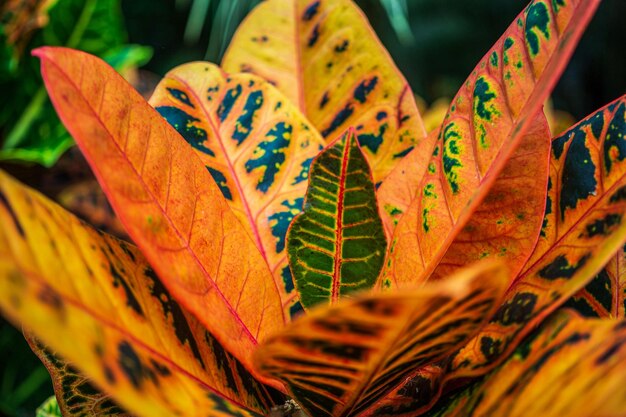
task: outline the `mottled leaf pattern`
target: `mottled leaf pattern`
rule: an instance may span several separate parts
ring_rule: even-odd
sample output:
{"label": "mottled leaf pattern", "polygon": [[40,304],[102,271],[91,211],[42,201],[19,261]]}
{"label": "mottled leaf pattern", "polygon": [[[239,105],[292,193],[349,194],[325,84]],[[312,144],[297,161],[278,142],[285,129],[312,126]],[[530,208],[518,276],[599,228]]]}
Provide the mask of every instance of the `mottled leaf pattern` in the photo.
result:
{"label": "mottled leaf pattern", "polygon": [[486,319],[494,312],[507,285],[506,270],[499,264],[481,263],[444,282],[429,284],[420,288],[384,294],[371,294],[344,300],[328,308],[314,310],[269,339],[258,350],[257,361],[260,371],[285,383],[289,392],[311,416],[357,416],[366,411],[418,369],[434,362],[451,353],[480,328]]}
{"label": "mottled leaf pattern", "polygon": [[228,76],[216,66],[208,63],[198,62],[180,66],[169,72],[157,87],[150,101],[157,110],[193,147],[219,187],[229,205],[254,238],[259,249],[269,264],[281,294],[286,318],[301,311],[288,265],[285,248],[285,235],[290,222],[301,210],[311,161],[325,145],[323,139],[291,102],[272,86],[259,78],[248,74],[235,74]]}
{"label": "mottled leaf pattern", "polygon": [[50,374],[59,407],[65,417],[103,417],[107,416],[118,417],[128,417],[132,416],[122,409],[107,395],[94,386],[91,381],[53,352],[30,334],[25,333],[26,338],[33,351],[39,358],[45,366]]}
{"label": "mottled leaf pattern", "polygon": [[94,56],[63,48],[41,48],[35,53],[42,59],[42,72],[50,96],[61,118],[85,155],[113,207],[130,235],[175,297],[209,329],[221,343],[251,370],[251,353],[259,341],[281,328],[284,322],[279,294],[268,266],[249,234],[229,207],[220,189],[188,143],[137,93],[111,68]]}
{"label": "mottled leaf pattern", "polygon": [[[426,279],[442,259],[446,251],[484,198],[527,131],[559,76],[576,43],[599,2],[595,0],[585,1],[570,0],[559,2],[535,0],[525,9],[477,66],[454,99],[440,131],[424,176],[416,178],[403,177],[402,172],[389,175],[389,186],[400,190],[413,189],[416,196],[404,207],[396,207],[389,201],[381,200],[381,205],[390,211],[399,210],[406,213],[397,226],[391,246],[391,268],[386,275],[411,274],[405,277],[387,277],[391,281],[408,282],[415,278]],[[391,201],[402,201],[401,196]]]}
{"label": "mottled leaf pattern", "polygon": [[606,266],[587,284],[587,286],[579,291],[563,305],[564,307],[573,308],[581,314],[587,317],[610,318],[618,318],[622,319],[626,318],[626,254],[625,247],[622,247],[610,260]]}
{"label": "mottled leaf pattern", "polygon": [[223,60],[223,67],[230,72],[251,72],[259,75],[278,87],[301,110],[329,142],[348,127],[353,126],[357,129],[359,142],[371,165],[375,182],[381,181],[399,160],[414,147],[420,148],[426,134],[409,86],[374,33],[362,12],[349,0],[271,0],[260,3],[239,27]]}
{"label": "mottled leaf pattern", "polygon": [[486,377],[485,381],[476,384],[429,414],[434,417],[498,417],[502,416],[513,417],[541,416],[550,417],[587,417],[591,416],[622,417],[626,408],[626,375],[624,371],[626,364],[626,321],[581,319],[572,314],[561,313],[541,328],[540,333],[522,347],[502,366]]}
{"label": "mottled leaf pattern", "polygon": [[227,406],[245,416],[265,413],[273,404],[282,402],[281,395],[258,382],[194,317],[179,306],[135,247],[91,228],[39,194],[23,186],[0,171],[0,308],[13,322],[20,323],[51,349],[72,364],[123,407],[136,415],[149,417],[178,415],[193,416],[230,416]]}
{"label": "mottled leaf pattern", "polygon": [[463,349],[454,361],[455,374],[459,376],[481,374],[501,361],[536,324],[568,298],[584,287],[626,241],[626,224],[624,217],[626,210],[626,97],[622,97],[591,115],[552,141],[549,187],[543,226],[536,248],[506,297],[504,303],[492,320],[471,343]]}
{"label": "mottled leaf pattern", "polygon": [[378,212],[375,190],[370,169],[358,143],[354,130],[349,129],[328,146],[313,162],[304,207],[304,212],[295,217],[289,229],[287,240],[289,261],[302,303],[306,309],[321,303],[331,304],[352,293],[372,288],[383,265],[386,247],[384,231]]}

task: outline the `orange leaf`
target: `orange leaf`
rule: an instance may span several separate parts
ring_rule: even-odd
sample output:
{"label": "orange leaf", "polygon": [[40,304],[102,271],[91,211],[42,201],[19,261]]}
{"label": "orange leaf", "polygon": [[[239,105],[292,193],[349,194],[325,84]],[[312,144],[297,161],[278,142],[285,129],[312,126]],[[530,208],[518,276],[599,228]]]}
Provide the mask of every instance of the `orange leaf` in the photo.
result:
{"label": "orange leaf", "polygon": [[218,411],[223,403],[247,416],[263,413],[282,398],[276,391],[261,384],[203,327],[201,323],[177,304],[138,250],[133,246],[91,228],[39,194],[18,183],[0,171],[0,308],[13,322],[21,324],[55,352],[72,364],[123,407],[135,414],[149,417],[178,415],[206,416],[205,410],[216,416],[230,416],[226,411]]}
{"label": "orange leaf", "polygon": [[626,95],[588,117],[552,141],[549,188],[543,227],[534,252],[506,296],[504,303],[492,320],[454,359],[452,377],[482,374],[502,361],[534,327],[562,303],[586,285],[626,241],[626,156]]}
{"label": "orange leaf", "polygon": [[150,102],[194,148],[218,185],[230,207],[252,236],[272,271],[281,295],[286,318],[302,311],[286,259],[285,236],[290,221],[301,211],[311,161],[324,146],[324,140],[291,102],[267,82],[248,74],[227,75],[216,66],[208,63],[198,62],[180,66],[169,72],[156,88]]}
{"label": "orange leaf", "polygon": [[362,12],[349,0],[269,0],[262,3],[253,10],[239,27],[221,64],[229,72],[252,72],[266,79],[279,88],[307,117],[329,142],[351,125],[357,129],[359,142],[371,165],[375,182],[381,181],[399,160],[414,147],[421,149],[426,133],[409,86],[376,36]]}
{"label": "orange leaf", "polygon": [[569,300],[564,305],[564,307],[569,307],[588,317],[611,318],[618,318],[622,319],[626,318],[626,252],[625,247],[621,247],[618,251],[610,260],[600,272],[597,276],[593,278],[585,288],[580,290]]}
{"label": "orange leaf", "polygon": [[[500,258],[507,263],[511,279],[518,274],[530,255],[536,243],[541,228],[545,206],[547,184],[549,175],[550,133],[546,118],[540,112],[533,123],[482,202],[463,229],[459,233],[434,271],[430,278],[438,279],[449,275],[464,265],[470,264],[480,259],[493,256]],[[398,274],[403,277],[408,274]]]}
{"label": "orange leaf", "polygon": [[507,274],[502,265],[490,262],[476,265],[463,271],[446,281],[426,285],[421,288],[383,294],[369,294],[341,301],[331,307],[317,309],[289,325],[286,329],[267,340],[258,350],[257,361],[261,373],[283,381],[291,395],[313,416],[357,416],[366,411],[418,369],[439,360],[453,352],[479,329],[495,310],[507,285]]}
{"label": "orange leaf", "polygon": [[591,416],[622,417],[626,408],[626,376],[624,369],[626,361],[626,322],[610,320],[583,320],[572,313],[561,312],[540,329],[539,333],[504,364],[480,382],[474,385],[429,414],[434,417],[498,417],[502,416],[513,417],[541,416],[546,417],[587,417]]}
{"label": "orange leaf", "polygon": [[226,348],[251,370],[251,354],[258,342],[282,327],[284,322],[280,300],[271,272],[252,239],[231,210],[210,174],[184,139],[120,76],[100,59],[85,53],[64,48],[47,47],[36,50],[35,54],[41,58],[44,81],[57,112],[85,155],[117,214],[128,232],[174,296],[207,327]]}
{"label": "orange leaf", "polygon": [[[402,211],[406,213],[397,226],[391,246],[390,260],[395,276],[388,279],[404,282],[425,280],[435,269],[452,243],[486,195],[532,123],[535,115],[557,80],[599,1],[572,1],[563,5],[545,0],[536,0],[531,3],[509,28],[477,66],[454,99],[440,131],[434,150],[424,149],[432,157],[429,164],[420,169],[426,172],[423,176],[404,177],[401,165],[385,181],[390,189],[380,195],[390,199],[393,189],[414,191],[410,203],[401,196],[380,202],[389,211]],[[393,206],[399,201],[403,202],[407,208]],[[410,153],[406,164],[414,163]],[[437,195],[436,200],[427,194]]]}

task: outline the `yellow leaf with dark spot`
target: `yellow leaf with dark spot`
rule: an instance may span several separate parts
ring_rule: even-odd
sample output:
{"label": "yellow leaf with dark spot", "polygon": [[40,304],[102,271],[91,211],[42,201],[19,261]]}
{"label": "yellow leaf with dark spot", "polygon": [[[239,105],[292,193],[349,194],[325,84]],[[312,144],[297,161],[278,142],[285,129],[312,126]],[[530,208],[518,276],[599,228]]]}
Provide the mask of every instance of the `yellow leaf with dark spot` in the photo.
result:
{"label": "yellow leaf with dark spot", "polygon": [[229,417],[229,408],[243,416],[257,416],[268,411],[273,404],[282,402],[281,394],[257,381],[233,355],[229,353],[197,319],[179,306],[138,250],[134,246],[93,229],[44,197],[22,185],[0,171],[0,308],[9,319],[27,329],[47,346],[74,366],[97,387],[109,394],[121,406],[136,415],[150,417],[179,415]]}
{"label": "yellow leaf with dark spot", "polygon": [[425,130],[409,86],[376,36],[362,12],[349,0],[269,0],[262,3],[254,9],[238,29],[221,64],[229,72],[251,72],[266,79],[280,89],[307,117],[329,142],[352,125],[357,131],[360,144],[371,165],[375,182],[380,182],[402,157],[414,147],[421,151],[425,143]]}

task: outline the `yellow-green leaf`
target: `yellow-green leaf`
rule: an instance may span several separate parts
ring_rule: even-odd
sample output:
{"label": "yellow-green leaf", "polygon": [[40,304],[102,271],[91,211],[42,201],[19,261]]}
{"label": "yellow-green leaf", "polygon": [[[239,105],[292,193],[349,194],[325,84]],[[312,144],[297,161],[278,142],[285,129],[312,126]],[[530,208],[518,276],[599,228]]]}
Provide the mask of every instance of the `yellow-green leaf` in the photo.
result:
{"label": "yellow-green leaf", "polygon": [[193,147],[219,187],[232,210],[253,237],[257,246],[267,261],[280,291],[286,318],[301,311],[286,257],[285,236],[290,222],[301,210],[311,161],[325,145],[319,134],[291,102],[270,84],[257,77],[247,74],[227,74],[211,63],[198,62],[180,66],[170,71],[157,87],[149,102]]}
{"label": "yellow-green leaf", "polygon": [[534,252],[507,294],[503,305],[490,323],[456,356],[453,367],[455,376],[482,374],[505,358],[525,335],[558,306],[587,284],[622,246],[626,240],[626,109],[626,95],[594,113],[552,141],[549,186],[543,227]]}
{"label": "yellow-green leaf", "polygon": [[251,356],[258,342],[281,328],[284,323],[282,308],[274,280],[267,264],[249,234],[232,211],[218,186],[192,148],[123,78],[101,60],[89,54],[64,48],[47,47],[35,51],[41,59],[43,77],[50,96],[61,119],[86,157],[109,200],[127,230],[174,297],[199,319],[233,355],[243,362],[247,369],[252,369]]}
{"label": "yellow-green leaf", "polygon": [[450,354],[479,329],[495,310],[507,285],[507,274],[502,265],[489,262],[474,266],[443,282],[428,284],[420,288],[384,294],[370,294],[342,301],[330,307],[320,308],[292,323],[283,331],[273,336],[258,349],[257,360],[259,370],[265,375],[279,379],[285,384],[289,392],[311,416],[357,416],[366,411],[418,369]]}
{"label": "yellow-green leaf", "polygon": [[[599,4],[598,0],[582,1],[569,0],[559,4],[546,0],[535,0],[524,10],[476,67],[452,102],[440,131],[434,149],[422,149],[432,157],[427,166],[421,166],[422,176],[408,178],[401,172],[392,173],[385,181],[393,195],[393,190],[412,190],[413,198],[403,208],[395,205],[402,197],[390,201],[382,200],[380,205],[405,212],[395,231],[390,247],[394,250],[389,257],[391,268],[387,274],[388,281],[410,282],[414,279],[427,279],[442,259],[450,246],[483,200],[526,133],[562,71],[585,27]],[[411,161],[413,152],[407,156],[407,164],[420,162]]]}
{"label": "yellow-green leaf", "polygon": [[283,400],[276,391],[261,384],[194,317],[179,306],[138,250],[133,246],[91,228],[50,201],[0,172],[0,308],[9,319],[24,326],[51,349],[74,366],[104,392],[110,394],[120,406],[136,415],[149,417],[178,415],[193,416],[230,416],[224,407],[229,407],[245,416],[265,413],[274,404]]}
{"label": "yellow-green leaf", "polygon": [[328,146],[313,162],[304,207],[304,212],[295,217],[289,229],[287,240],[289,261],[302,303],[306,309],[320,303],[331,304],[352,293],[369,289],[374,286],[384,261],[386,241],[378,211],[375,190],[370,168],[362,152],[353,129],[349,129]]}
{"label": "yellow-green leaf", "polygon": [[414,147],[420,148],[426,134],[409,86],[376,36],[364,15],[351,0],[268,0],[256,7],[239,27],[221,64],[229,72],[250,72],[259,75],[278,87],[301,110],[329,142],[351,125],[356,127],[360,144],[370,163],[375,181],[380,182],[399,160]]}

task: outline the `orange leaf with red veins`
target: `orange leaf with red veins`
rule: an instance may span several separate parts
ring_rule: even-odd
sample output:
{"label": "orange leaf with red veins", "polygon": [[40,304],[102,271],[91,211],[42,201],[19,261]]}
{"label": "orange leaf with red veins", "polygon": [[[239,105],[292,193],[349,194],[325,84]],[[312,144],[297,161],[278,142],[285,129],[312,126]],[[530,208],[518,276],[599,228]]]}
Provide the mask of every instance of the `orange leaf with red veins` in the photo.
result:
{"label": "orange leaf with red veins", "polygon": [[[120,406],[136,415],[149,417],[178,415],[226,417],[232,415],[227,410],[237,411],[246,416],[265,414],[274,404],[282,402],[280,394],[257,381],[233,355],[227,351],[197,319],[179,306],[138,250],[131,245],[93,229],[41,195],[27,188],[0,171],[0,310],[13,322],[21,325],[77,369],[105,393],[109,394]],[[55,382],[74,388],[71,380]]]}
{"label": "orange leaf with red veins", "polygon": [[[509,269],[511,278],[516,277],[534,249],[541,228],[545,206],[549,169],[550,144],[551,140],[549,127],[543,113],[539,113],[526,134],[489,191],[487,196],[474,212],[469,221],[457,236],[430,278],[439,279],[449,275],[461,267],[487,257],[497,257],[505,261]],[[423,196],[424,207],[427,207],[427,197]]]}
{"label": "orange leaf with red veins", "polygon": [[[414,190],[415,196],[411,202],[403,201],[408,206],[403,217],[396,228],[389,257],[392,267],[388,274],[400,272],[407,275],[386,278],[403,282],[426,279],[435,269],[452,243],[484,198],[527,131],[558,78],[599,1],[570,1],[559,3],[543,0],[535,0],[526,8],[476,67],[453,101],[441,129],[430,161],[423,176],[408,179],[399,172],[394,172],[385,180],[391,188]],[[438,199],[424,199],[427,192],[436,195]],[[391,202],[381,201],[382,207],[387,207]],[[412,153],[407,156],[411,164]]]}
{"label": "orange leaf with red veins", "polygon": [[611,318],[618,318],[622,319],[626,318],[626,250],[623,246],[610,260],[595,278],[589,282],[585,288],[580,290],[564,304],[564,307],[569,307],[588,317]]}
{"label": "orange leaf with red veins", "polygon": [[311,313],[288,325],[286,329],[268,339],[257,351],[257,362],[260,372],[267,376],[279,379],[309,415],[317,417],[328,416],[356,417],[365,413],[420,368],[433,363],[451,354],[470,337],[477,332],[498,306],[508,283],[506,270],[501,263],[486,262],[467,268],[444,282],[429,283],[419,288],[381,294],[367,294],[339,301],[331,307],[314,309]]}
{"label": "orange leaf with red veins", "polygon": [[269,268],[247,231],[235,216],[209,172],[186,141],[114,70],[96,57],[72,49],[46,47],[35,52],[41,59],[43,77],[51,99],[61,119],[85,155],[110,202],[128,232],[174,296],[212,332],[222,345],[248,368],[252,370],[251,355],[257,344],[282,327],[284,322],[279,295]]}
{"label": "orange leaf with red veins", "polygon": [[455,357],[450,378],[482,374],[500,363],[530,331],[548,315],[588,283],[626,242],[626,121],[626,95],[594,113],[552,141],[549,187],[544,222],[535,250],[505,297],[505,302],[494,317],[468,345]]}
{"label": "orange leaf with red veins", "polygon": [[412,148],[422,149],[426,133],[409,86],[374,33],[365,16],[351,0],[269,0],[262,3],[253,10],[239,27],[221,64],[229,72],[251,72],[265,78],[283,92],[307,117],[329,142],[351,125],[356,128],[360,144],[371,166],[375,182],[380,182],[387,174]]}
{"label": "orange leaf with red veins", "polygon": [[291,221],[301,211],[311,161],[326,144],[320,135],[291,102],[270,84],[251,74],[226,74],[213,64],[198,62],[180,66],[170,71],[159,84],[150,100],[150,104],[191,144],[221,190],[230,207],[252,236],[272,271],[281,295],[286,318],[302,311],[295,289],[286,256],[285,234]]}

